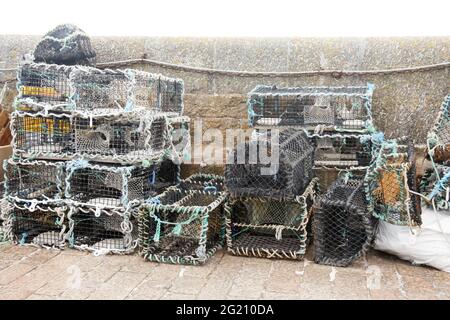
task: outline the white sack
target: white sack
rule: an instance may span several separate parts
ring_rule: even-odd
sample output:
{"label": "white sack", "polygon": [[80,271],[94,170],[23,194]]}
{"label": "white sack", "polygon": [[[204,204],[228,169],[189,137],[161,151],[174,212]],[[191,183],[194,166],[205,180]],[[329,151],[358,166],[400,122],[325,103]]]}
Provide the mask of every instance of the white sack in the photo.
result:
{"label": "white sack", "polygon": [[402,259],[410,261],[415,264],[425,264],[450,273],[450,214],[435,212],[431,209],[425,208],[422,211],[422,219],[423,223],[421,228],[413,228],[415,235],[412,235],[409,226],[399,226],[380,221],[375,242],[375,249],[395,255]]}

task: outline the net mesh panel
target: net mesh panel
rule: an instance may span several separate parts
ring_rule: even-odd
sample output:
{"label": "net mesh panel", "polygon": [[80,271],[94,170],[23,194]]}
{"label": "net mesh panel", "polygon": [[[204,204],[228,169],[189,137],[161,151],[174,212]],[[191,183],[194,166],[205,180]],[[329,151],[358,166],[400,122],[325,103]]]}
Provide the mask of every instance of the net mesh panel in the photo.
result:
{"label": "net mesh panel", "polygon": [[64,163],[50,163],[39,161],[33,161],[30,163],[24,164],[19,162],[7,161],[6,166],[5,176],[6,194],[4,196],[30,200],[54,200],[63,198],[64,194]]}
{"label": "net mesh panel", "polygon": [[162,112],[174,112],[178,114],[182,114],[183,110],[184,86],[183,80],[178,79],[162,78],[159,83],[160,87],[159,86],[161,100],[160,101],[160,108]]}
{"label": "net mesh panel", "polygon": [[124,73],[109,69],[105,71],[93,68],[76,69],[71,75],[71,83],[75,91],[74,100],[76,104],[76,110],[89,111],[102,109],[105,110],[121,110],[127,106],[128,90],[128,79]]}
{"label": "net mesh panel", "polygon": [[303,196],[293,200],[279,200],[253,197],[231,198],[226,205],[226,231],[228,251],[235,255],[250,256],[268,258],[293,259],[302,259],[305,253],[308,236],[307,225],[313,203],[314,195],[317,191],[317,179],[313,179]]}
{"label": "net mesh panel", "polygon": [[370,142],[362,142],[360,137],[351,135],[341,135],[323,136],[313,135],[312,139],[315,146],[314,159],[314,166],[317,167],[333,168],[358,167],[369,166],[372,156],[371,155],[371,147]]}
{"label": "net mesh panel", "polygon": [[318,125],[324,125],[347,129],[359,130],[364,129],[370,124],[371,120],[369,109],[371,101],[371,94],[368,93],[368,87],[314,87],[280,88],[269,86],[257,86],[254,90],[249,93],[248,103],[249,113],[249,121],[252,126],[299,126],[308,129],[313,129]]}
{"label": "net mesh panel", "polygon": [[[368,195],[369,199],[373,199],[373,210],[376,217],[392,224],[401,225],[421,225],[421,209],[419,196],[409,193],[407,189],[418,193],[417,184],[415,174],[416,170],[413,149],[410,149],[410,154],[400,154],[397,156],[388,157],[386,165],[382,168],[377,168],[368,176],[374,180],[368,180]],[[405,184],[405,173],[407,181],[407,187]],[[403,165],[408,164],[408,168]]]}
{"label": "net mesh panel", "polygon": [[374,223],[374,219],[368,211],[366,199],[362,180],[349,180],[345,183],[344,179],[340,179],[333,183],[323,196],[315,205],[315,212],[313,220],[315,261],[316,263],[336,266],[347,266],[367,251],[372,241],[375,229]]}
{"label": "net mesh panel", "polygon": [[[260,136],[257,140],[253,140],[240,144],[230,156],[225,172],[225,184],[230,194],[236,197],[243,196],[291,197],[301,194],[313,177],[312,166],[314,149],[304,133],[291,129],[280,131],[278,147],[279,156],[277,160],[278,164],[271,163],[267,164],[260,158],[261,154],[265,155],[269,152],[273,152],[274,148],[269,140]],[[262,169],[269,169],[271,166],[276,169],[271,172],[264,173]],[[251,163],[251,157],[257,157],[257,163]],[[245,155],[244,159],[240,160],[240,154]],[[261,146],[266,146],[265,150]]]}
{"label": "net mesh panel", "polygon": [[[102,168],[90,167],[75,169],[69,179],[69,197],[75,201],[92,205],[115,207],[121,207],[128,204],[131,200],[142,200],[154,195],[157,188],[157,182],[156,178],[157,168],[155,165],[147,168],[137,167],[132,170],[130,177],[126,177],[125,170],[117,170],[117,172]],[[115,170],[117,166],[110,166]],[[124,194],[124,189],[128,193]]]}
{"label": "net mesh panel", "polygon": [[14,141],[14,147],[16,152],[31,154],[69,154],[74,152],[73,135],[73,128],[69,117],[60,117],[49,115],[45,117],[40,115],[36,115],[30,116],[13,113],[13,130],[15,134]]}
{"label": "net mesh panel", "polygon": [[[97,154],[114,157],[125,157],[131,159],[157,157],[161,155],[165,147],[165,137],[167,128],[165,118],[161,116],[153,118],[143,123],[138,114],[134,115],[128,113],[124,115],[112,116],[96,117],[92,119],[92,124],[90,119],[78,117],[74,119],[75,143],[75,152],[79,154],[89,154],[94,156]],[[140,116],[145,118],[145,113]]]}
{"label": "net mesh panel", "polygon": [[35,211],[24,210],[14,207],[11,213],[12,220],[13,240],[20,244],[32,244],[41,246],[60,247],[64,245],[65,232],[66,232],[68,228],[66,219],[61,219],[56,212],[36,209]]}
{"label": "net mesh panel", "polygon": [[[449,180],[443,177],[450,175],[450,167],[444,165],[436,164],[434,168],[427,169],[424,174],[420,183],[420,189],[421,193],[429,197],[434,194],[433,198],[437,210],[450,210],[450,194],[447,190],[449,189]],[[425,203],[427,206],[432,207],[432,202],[430,201]]]}
{"label": "net mesh panel", "polygon": [[69,243],[72,247],[79,248],[85,248],[94,251],[100,251],[104,250],[111,251],[128,251],[133,249],[134,241],[136,241],[138,236],[137,234],[138,230],[136,219],[132,216],[130,218],[131,230],[123,229],[124,217],[116,213],[108,214],[104,213],[99,216],[94,215],[93,211],[87,210],[77,210],[70,218],[73,223],[72,233],[69,237]]}
{"label": "net mesh panel", "polygon": [[219,193],[199,192],[182,190],[175,188],[170,188],[157,197],[158,205],[146,205],[141,207],[140,218],[140,253],[148,260],[168,263],[183,264],[200,264],[206,262],[221,246],[223,242],[223,204],[225,196]]}
{"label": "net mesh panel", "polygon": [[[50,105],[68,104],[71,92],[69,78],[72,68],[64,66],[41,64],[26,64],[20,68],[18,76],[19,80],[18,89],[19,87],[19,97],[23,99],[28,99],[36,103],[44,103]],[[24,105],[22,109],[27,109]]]}
{"label": "net mesh panel", "polygon": [[180,189],[189,191],[190,190],[212,192],[221,192],[225,191],[224,182],[224,177],[213,174],[199,173],[198,174],[194,174],[187,178],[188,179],[181,180],[177,187]]}

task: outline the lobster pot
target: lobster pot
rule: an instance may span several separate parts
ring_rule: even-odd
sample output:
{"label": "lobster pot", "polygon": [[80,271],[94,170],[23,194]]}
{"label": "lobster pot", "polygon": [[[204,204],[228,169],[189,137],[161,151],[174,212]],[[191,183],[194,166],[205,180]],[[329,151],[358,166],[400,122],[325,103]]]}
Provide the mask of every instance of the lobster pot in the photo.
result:
{"label": "lobster pot", "polygon": [[226,232],[227,248],[229,252],[235,255],[259,257],[264,258],[293,259],[302,259],[306,251],[307,239],[307,225],[313,203],[314,196],[317,191],[317,179],[313,179],[303,195],[292,199],[281,200],[270,198],[256,198],[252,197],[232,198],[225,204],[226,218]]}
{"label": "lobster pot", "polygon": [[420,185],[420,189],[421,193],[427,196],[427,198],[432,200],[432,201],[426,202],[426,206],[433,207],[433,202],[437,210],[450,211],[450,190],[449,186],[450,178],[450,167],[442,165],[436,164],[435,168],[431,168],[427,170],[422,178]]}
{"label": "lobster pot", "polygon": [[295,126],[309,130],[313,130],[320,125],[331,129],[366,130],[372,125],[371,108],[373,85],[369,84],[367,86],[353,87],[292,87],[278,88],[274,86],[267,86],[259,85],[248,94],[248,108],[249,122],[251,126]]}
{"label": "lobster pot", "polygon": [[344,267],[349,265],[369,249],[375,230],[375,221],[368,209],[362,180],[350,180],[340,179],[333,183],[316,205],[313,223],[315,262],[321,264]]}
{"label": "lobster pot", "polygon": [[82,206],[74,206],[69,216],[69,221],[70,231],[67,236],[70,247],[81,250],[86,250],[101,253],[132,253],[137,245],[138,232],[137,222],[134,216],[128,212],[125,213],[113,210],[95,210]]}
{"label": "lobster pot", "polygon": [[[156,165],[155,181],[154,185],[155,191],[158,194],[163,192],[168,187],[176,185],[180,182],[180,172],[181,170],[180,165],[175,163],[169,159],[165,159]],[[152,173],[152,180],[153,178],[153,171]]]}
{"label": "lobster pot", "polygon": [[111,115],[101,115],[90,117],[76,117],[73,122],[74,132],[74,149],[75,153],[91,159],[127,163],[140,162],[144,159],[148,160],[161,158],[165,148],[168,133],[165,115],[154,115],[142,110],[139,111],[125,112],[118,113]]}
{"label": "lobster pot", "polygon": [[38,246],[61,248],[65,246],[65,237],[68,230],[67,211],[67,207],[62,205],[42,206],[38,205],[34,208],[30,209],[21,202],[9,202],[7,208],[3,208],[2,216],[3,220],[3,230],[7,239],[18,244],[30,244]]}
{"label": "lobster pot", "polygon": [[140,254],[147,260],[166,263],[181,264],[203,264],[222,246],[224,237],[223,206],[227,194],[181,190],[173,186],[141,207],[139,220]]}
{"label": "lobster pot", "polygon": [[342,169],[349,168],[366,167],[369,165],[372,158],[371,151],[371,144],[366,135],[342,135],[338,134],[334,135],[321,135],[313,134],[311,138],[315,147],[314,158],[314,168],[337,168]]}
{"label": "lobster pot", "polygon": [[59,114],[52,114],[44,115],[40,113],[24,113],[15,111],[12,115],[12,128],[13,142],[12,142],[14,153],[25,157],[29,157],[62,159],[74,153],[74,149],[73,138],[74,138],[72,122],[70,117]]}
{"label": "lobster pot", "polygon": [[224,177],[219,175],[202,173],[198,173],[192,175],[185,179],[180,181],[180,182],[177,186],[177,188],[188,191],[191,190],[197,191],[214,192],[225,192],[224,181]]}
{"label": "lobster pot", "polygon": [[236,149],[230,154],[225,171],[225,184],[227,189],[233,197],[249,196],[264,197],[291,197],[301,194],[313,177],[313,148],[306,136],[304,132],[292,129],[280,131],[277,143],[271,142],[276,139],[272,132],[270,140],[261,135],[255,139],[238,145]]}
{"label": "lobster pot", "polygon": [[83,161],[74,160],[67,165],[67,173],[65,194],[67,198],[88,207],[109,208],[114,208],[119,209],[133,205],[155,194],[158,187],[158,166],[152,165],[148,167],[122,166],[90,163]]}
{"label": "lobster pot", "polygon": [[45,202],[58,201],[64,197],[65,164],[62,162],[55,162],[38,160],[30,161],[15,161],[12,158],[4,161],[5,183],[5,197],[12,200],[32,201]]}
{"label": "lobster pot", "polygon": [[440,163],[444,163],[450,159],[450,116],[449,112],[450,106],[450,93],[445,98],[440,109],[439,115],[433,130],[429,133],[427,141],[429,147],[433,149],[433,153],[432,156],[434,161]]}
{"label": "lobster pot", "polygon": [[24,64],[18,71],[18,101],[27,101],[28,103],[22,104],[18,103],[18,109],[23,110],[42,110],[45,106],[63,109],[67,108],[70,103],[70,99],[71,93],[69,77],[74,67],[70,67],[62,65],[39,63]]}
{"label": "lobster pot", "polygon": [[409,192],[418,192],[415,174],[416,171],[415,166],[414,156],[411,152],[410,154],[403,154],[391,155],[387,157],[384,165],[374,167],[369,169],[366,179],[367,189],[367,197],[369,200],[369,208],[372,212],[374,216],[389,223],[399,225],[421,225],[421,210],[420,197]]}

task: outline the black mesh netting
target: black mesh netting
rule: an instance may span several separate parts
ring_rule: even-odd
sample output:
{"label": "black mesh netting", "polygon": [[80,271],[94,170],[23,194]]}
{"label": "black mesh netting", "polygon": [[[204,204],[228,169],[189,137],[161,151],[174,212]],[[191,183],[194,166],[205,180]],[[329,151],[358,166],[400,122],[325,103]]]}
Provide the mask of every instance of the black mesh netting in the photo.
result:
{"label": "black mesh netting", "polygon": [[198,264],[206,262],[222,245],[224,237],[223,204],[227,195],[220,193],[204,192],[183,190],[172,187],[160,195],[152,199],[150,203],[141,207],[139,220],[140,254],[146,259],[159,262],[181,264]]}
{"label": "black mesh netting", "polygon": [[12,210],[9,214],[9,218],[11,223],[13,241],[19,244],[32,244],[40,246],[56,247],[60,247],[64,246],[65,240],[65,235],[68,229],[68,222],[66,218],[66,210],[63,206],[58,214],[55,207],[52,207],[30,211],[26,209],[20,209],[14,206]]}
{"label": "black mesh netting", "polygon": [[418,188],[416,178],[416,172],[414,148],[412,145],[408,147],[408,153],[400,153],[386,157],[385,164],[381,167],[370,168],[366,180],[367,188],[367,196],[371,203],[374,216],[387,222],[399,225],[421,225],[421,201],[418,195],[409,192],[409,191],[418,192]]}
{"label": "black mesh netting", "polygon": [[362,180],[350,180],[340,179],[333,183],[330,187],[315,205],[315,213],[313,219],[314,245],[315,256],[314,259],[316,263],[337,266],[347,266],[367,251],[371,244],[374,234],[376,221],[368,210],[366,198]]}
{"label": "black mesh netting", "polygon": [[225,207],[226,215],[226,234],[228,251],[235,255],[285,259],[302,259],[305,253],[307,242],[307,225],[315,193],[317,189],[317,179],[314,179],[302,196],[295,199],[288,200],[248,197],[229,199]]}
{"label": "black mesh netting", "polygon": [[70,217],[71,225],[71,233],[68,235],[69,245],[79,249],[87,249],[93,251],[120,252],[133,250],[138,237],[138,229],[136,219],[131,215],[123,216],[114,212],[104,213],[97,215],[91,210],[85,210],[78,207]]}
{"label": "black mesh netting", "polygon": [[369,140],[361,139],[364,136],[348,135],[313,135],[312,140],[315,146],[314,159],[314,167],[337,168],[360,167],[368,166],[372,158],[371,153],[371,144]]}
{"label": "black mesh netting", "polygon": [[90,39],[85,32],[76,26],[71,24],[62,24],[49,31],[37,45],[34,52],[34,57],[36,62],[42,62],[69,65],[91,65],[95,64],[96,53],[95,52],[91,45]]}
{"label": "black mesh netting", "polygon": [[372,121],[370,112],[371,94],[367,87],[309,87],[287,88],[278,88],[274,86],[257,86],[254,90],[249,93],[248,102],[249,121],[252,126],[298,126],[308,129],[313,129],[318,125],[348,129],[358,130],[366,128]]}
{"label": "black mesh netting", "polygon": [[[292,129],[288,129],[279,132],[279,143],[273,144],[267,136],[261,136],[248,142],[238,144],[237,148],[230,154],[225,171],[225,184],[227,189],[231,195],[236,197],[243,196],[249,196],[290,197],[294,197],[301,194],[313,177],[312,164],[313,166],[313,148],[304,132]],[[269,157],[265,158],[269,153]]]}

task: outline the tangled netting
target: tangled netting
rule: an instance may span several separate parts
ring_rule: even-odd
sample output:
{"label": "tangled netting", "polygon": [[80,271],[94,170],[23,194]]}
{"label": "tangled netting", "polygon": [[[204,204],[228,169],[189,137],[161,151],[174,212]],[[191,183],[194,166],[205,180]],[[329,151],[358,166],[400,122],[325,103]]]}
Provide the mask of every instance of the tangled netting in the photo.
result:
{"label": "tangled netting", "polygon": [[[189,135],[189,118],[185,117],[168,118],[164,115],[151,112],[143,109],[106,115],[93,115],[85,117],[52,112],[48,113],[15,111],[12,116],[12,130],[14,153],[26,157],[37,157],[57,159],[66,159],[77,156],[98,161],[111,161],[125,163],[137,163],[144,159],[156,161],[170,154],[175,160],[184,155]],[[175,129],[177,132],[179,141],[174,141],[171,134]]]}
{"label": "tangled netting", "polygon": [[374,85],[368,84],[367,86],[353,87],[304,87],[278,88],[274,86],[259,85],[248,94],[248,113],[250,126],[295,126],[304,128],[308,130],[315,130],[318,126],[333,130],[370,130],[372,126],[371,104]]}
{"label": "tangled netting", "polygon": [[223,188],[223,177],[210,174],[195,174],[182,181],[176,186],[170,187],[163,193],[146,201],[140,208],[139,217],[139,242],[140,254],[147,260],[166,263],[181,264],[203,264],[223,245],[224,237],[223,205],[227,197],[227,193],[219,191]]}
{"label": "tangled netting", "polygon": [[35,49],[34,56],[36,62],[42,62],[69,65],[91,65],[95,63],[96,54],[91,45],[90,39],[83,30],[72,24],[62,24],[64,25],[59,25],[52,30],[48,32],[38,44]]}
{"label": "tangled netting", "polygon": [[372,157],[372,152],[371,135],[345,134],[341,134],[337,133],[333,134],[318,134],[314,133],[309,135],[312,140],[315,147],[314,158],[314,168],[337,168],[341,169],[348,168],[357,168],[366,167],[370,164]]}
{"label": "tangled netting", "polygon": [[449,186],[450,180],[450,167],[445,165],[435,164],[433,168],[428,169],[423,176],[420,185],[420,190],[422,194],[425,194],[428,200],[426,203],[429,206],[434,206],[436,210],[443,210],[447,211],[450,210],[450,190]]}
{"label": "tangled netting", "polygon": [[438,118],[434,127],[428,136],[427,140],[428,152],[430,156],[432,161],[436,163],[446,163],[450,158],[450,94],[448,94],[445,98],[442,104]]}
{"label": "tangled netting", "polygon": [[150,165],[146,167],[140,166],[124,166],[109,164],[92,163],[82,160],[74,160],[67,163],[67,172],[65,180],[65,197],[81,205],[100,209],[104,208],[125,209],[133,207],[137,205],[144,200],[155,195],[168,185],[172,185],[177,183],[178,173],[170,175],[170,172],[162,174],[162,180],[159,176],[161,165],[160,163]]}
{"label": "tangled netting", "polygon": [[21,245],[29,244],[37,246],[61,248],[65,246],[65,236],[68,230],[67,212],[68,210],[67,206],[61,205],[38,205],[31,210],[20,201],[9,202],[3,198],[1,206],[1,214],[3,221],[3,229],[5,237],[8,240]]}
{"label": "tangled netting", "polygon": [[407,225],[412,226],[421,224],[421,200],[417,194],[418,190],[416,178],[416,172],[414,146],[411,142],[408,146],[397,145],[396,140],[383,142],[375,160],[368,169],[365,181],[365,185],[369,210],[377,218],[396,225]]}
{"label": "tangled netting", "polygon": [[230,198],[225,205],[226,223],[226,238],[228,251],[235,255],[285,259],[302,259],[306,251],[307,239],[307,226],[315,196],[318,191],[317,178],[314,178],[302,194],[292,199],[281,199],[254,197]]}
{"label": "tangled netting", "polygon": [[17,87],[19,93],[15,103],[17,109],[26,111],[57,110],[75,112],[84,114],[93,112],[100,113],[105,113],[113,111],[132,110],[138,106],[153,111],[181,115],[183,111],[184,84],[182,80],[132,69],[116,70],[107,69],[103,70],[85,66],[72,66],[38,63],[31,63],[22,65],[19,71]]}
{"label": "tangled netting", "polygon": [[49,203],[53,201],[58,201],[64,197],[65,164],[62,162],[54,161],[32,160],[28,161],[10,158],[4,161],[4,174],[5,179],[4,184],[5,188],[4,197],[12,201],[15,200],[25,202],[31,206],[36,203]]}
{"label": "tangled netting", "polygon": [[69,230],[66,236],[69,247],[84,250],[92,251],[97,254],[110,253],[122,254],[132,252],[136,248],[138,239],[138,232],[137,221],[134,212],[129,211],[125,213],[113,210],[99,210],[83,206],[72,206],[68,215],[68,220]]}
{"label": "tangled netting", "polygon": [[180,189],[185,190],[201,191],[210,192],[224,192],[225,190],[224,182],[225,180],[223,176],[213,174],[203,173],[198,173],[192,175],[186,179],[180,181],[177,187]]}
{"label": "tangled netting", "polygon": [[376,220],[368,210],[362,179],[345,179],[341,178],[333,183],[321,198],[315,204],[315,213],[313,219],[314,245],[314,250],[315,254],[314,259],[316,263],[337,266],[347,266],[367,251],[374,236]]}
{"label": "tangled netting", "polygon": [[[273,130],[269,139],[268,135],[258,135],[253,139],[248,142],[238,144],[236,148],[229,156],[225,171],[225,184],[231,195],[235,197],[248,196],[263,197],[263,196],[284,198],[288,197],[292,198],[302,193],[313,177],[313,148],[305,133],[291,128],[279,132],[277,143],[274,134]],[[269,153],[270,157],[265,158]]]}

